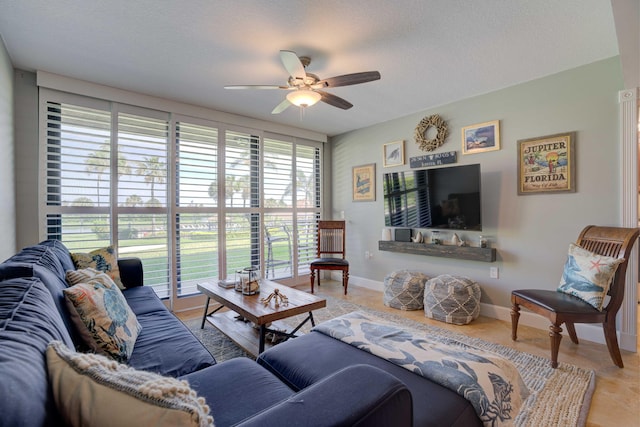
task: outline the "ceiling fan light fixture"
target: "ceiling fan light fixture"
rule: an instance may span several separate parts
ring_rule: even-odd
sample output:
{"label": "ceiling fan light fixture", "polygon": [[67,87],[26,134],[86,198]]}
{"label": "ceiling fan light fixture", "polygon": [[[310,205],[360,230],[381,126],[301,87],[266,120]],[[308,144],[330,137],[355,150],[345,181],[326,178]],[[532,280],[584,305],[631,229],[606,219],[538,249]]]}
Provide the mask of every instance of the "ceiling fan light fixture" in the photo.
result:
{"label": "ceiling fan light fixture", "polygon": [[300,89],[288,93],[286,97],[289,102],[296,106],[305,108],[313,105],[317,103],[321,99],[321,95],[313,90],[305,89]]}

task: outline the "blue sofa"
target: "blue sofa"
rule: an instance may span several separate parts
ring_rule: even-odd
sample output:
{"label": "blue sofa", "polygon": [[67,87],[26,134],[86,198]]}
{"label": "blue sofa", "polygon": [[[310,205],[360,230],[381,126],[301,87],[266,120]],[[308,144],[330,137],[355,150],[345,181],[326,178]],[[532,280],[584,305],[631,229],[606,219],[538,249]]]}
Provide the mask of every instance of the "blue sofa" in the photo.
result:
{"label": "blue sofa", "polygon": [[[187,380],[193,389],[207,401],[217,426],[304,426],[350,426],[408,426],[412,425],[412,398],[406,386],[394,376],[372,366],[355,364],[334,369],[306,386],[293,385],[248,358],[233,359],[218,364],[206,349],[174,315],[168,311],[151,288],[142,286],[143,275],[141,261],[135,257],[118,260],[122,282],[126,288],[123,294],[142,327],[128,364],[135,368]],[[82,348],[82,343],[69,317],[62,290],[66,287],[65,272],[74,268],[68,249],[58,241],[49,240],[24,249],[0,265],[0,426],[57,426],[65,425],[56,406],[48,379],[45,351],[48,343],[55,340],[64,342],[69,348]]]}

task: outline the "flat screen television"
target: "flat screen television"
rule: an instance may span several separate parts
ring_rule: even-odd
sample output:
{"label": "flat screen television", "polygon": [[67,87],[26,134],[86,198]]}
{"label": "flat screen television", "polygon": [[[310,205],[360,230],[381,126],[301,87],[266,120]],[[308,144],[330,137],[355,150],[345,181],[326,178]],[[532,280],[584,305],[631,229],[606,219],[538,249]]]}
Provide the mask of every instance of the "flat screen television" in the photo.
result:
{"label": "flat screen television", "polygon": [[479,164],[465,165],[434,168],[385,173],[383,177],[383,183],[385,214],[385,225],[397,227],[471,230],[482,230],[481,211],[481,173]]}

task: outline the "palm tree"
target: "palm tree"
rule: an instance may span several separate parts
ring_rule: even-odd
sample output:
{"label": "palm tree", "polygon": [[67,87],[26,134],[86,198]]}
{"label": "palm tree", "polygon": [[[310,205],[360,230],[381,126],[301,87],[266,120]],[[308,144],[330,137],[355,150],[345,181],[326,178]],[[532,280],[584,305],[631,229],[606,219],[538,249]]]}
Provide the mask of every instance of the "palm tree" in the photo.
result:
{"label": "palm tree", "polygon": [[218,188],[217,183],[216,181],[212,181],[208,188],[208,193],[209,197],[213,199],[216,203],[217,205],[218,193]]}
{"label": "palm tree", "polygon": [[155,184],[163,184],[166,180],[166,167],[164,162],[157,156],[150,156],[144,158],[143,162],[137,162],[136,174],[139,176],[143,176],[145,182],[151,185],[151,199],[155,199]]}
{"label": "palm tree", "polygon": [[[159,200],[155,198],[155,184],[163,184],[166,180],[166,164],[157,156],[150,156],[144,158],[143,162],[137,162],[136,175],[144,177],[145,182],[151,185],[151,198],[146,204],[147,207],[151,207],[162,206]],[[155,213],[152,217],[151,234],[155,233]]]}
{"label": "palm tree", "polygon": [[236,179],[235,175],[226,175],[225,182],[225,199],[229,199],[230,207],[233,207],[233,196],[237,188]]}
{"label": "palm tree", "polygon": [[[311,173],[307,176],[303,170],[298,169],[296,172],[296,188],[297,192],[304,191],[305,198],[304,201],[304,205],[305,207],[309,206],[309,202],[312,202],[315,194],[315,189],[316,183],[315,178],[313,173]],[[290,182],[286,188],[281,199],[284,202],[285,197],[292,195],[293,197],[293,203],[297,205],[297,201],[295,195],[293,195],[293,182]]]}
{"label": "palm tree", "polygon": [[100,205],[100,193],[101,179],[105,172],[109,170],[110,166],[110,148],[107,142],[100,146],[98,150],[90,154],[88,158],[84,161],[86,165],[85,170],[88,174],[94,174],[97,178],[97,204]]}
{"label": "palm tree", "polygon": [[[98,150],[91,154],[89,156],[85,161],[86,166],[85,171],[89,174],[93,174],[97,176],[97,204],[100,205],[100,196],[101,178],[110,168],[110,146],[108,142],[106,142],[100,146]],[[130,174],[131,171],[126,158],[122,153],[118,153],[118,170],[117,172],[119,177],[123,175]]]}

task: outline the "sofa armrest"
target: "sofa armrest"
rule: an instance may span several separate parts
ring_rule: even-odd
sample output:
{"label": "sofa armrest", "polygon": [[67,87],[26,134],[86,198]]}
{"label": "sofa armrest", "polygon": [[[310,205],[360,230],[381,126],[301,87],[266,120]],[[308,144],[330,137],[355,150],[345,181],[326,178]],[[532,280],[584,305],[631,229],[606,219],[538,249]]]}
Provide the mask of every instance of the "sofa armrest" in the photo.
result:
{"label": "sofa armrest", "polygon": [[413,422],[412,397],[406,386],[395,377],[377,368],[367,365],[354,365],[343,369],[304,389],[287,399],[241,422],[238,426],[248,427],[253,426],[266,427],[287,425],[287,427],[304,426],[351,426],[355,425],[371,427],[382,426],[412,426]]}
{"label": "sofa armrest", "polygon": [[129,288],[143,286],[143,268],[141,260],[136,257],[118,258],[118,265],[120,272],[120,278],[125,288]]}

